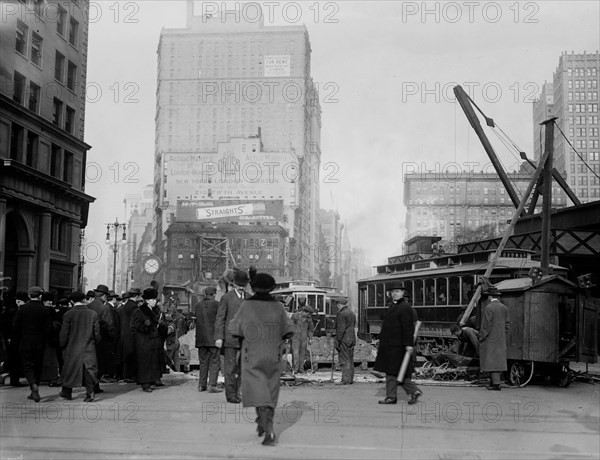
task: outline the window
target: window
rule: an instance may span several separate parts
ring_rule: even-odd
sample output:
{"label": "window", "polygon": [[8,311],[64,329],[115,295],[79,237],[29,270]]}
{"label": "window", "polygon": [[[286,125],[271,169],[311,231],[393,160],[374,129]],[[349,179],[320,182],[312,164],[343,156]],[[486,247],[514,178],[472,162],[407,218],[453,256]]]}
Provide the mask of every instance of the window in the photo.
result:
{"label": "window", "polygon": [[28,27],[22,21],[18,20],[17,25],[16,39],[16,43],[15,50],[21,54],[25,56],[27,47]]}
{"label": "window", "polygon": [[60,169],[61,159],[61,150],[59,146],[55,144],[51,145],[50,168],[50,176],[57,177]]}
{"label": "window", "polygon": [[65,224],[62,220],[58,218],[53,216],[51,220],[51,225],[50,246],[51,250],[63,252],[65,248],[65,237],[66,233]]}
{"label": "window", "polygon": [[57,20],[57,33],[62,36],[64,37],[65,35],[66,15],[66,11],[62,6],[58,5]]}
{"label": "window", "polygon": [[15,71],[14,73],[14,77],[13,100],[20,104],[24,104],[24,93],[26,84],[26,80],[24,76],[19,73]]}
{"label": "window", "polygon": [[34,0],[33,5],[35,13],[41,18],[43,18],[43,5],[45,2],[45,0]]}
{"label": "window", "polygon": [[36,65],[40,67],[42,66],[42,45],[43,41],[42,37],[34,32],[32,33],[31,54],[31,61]]}
{"label": "window", "polygon": [[53,103],[53,114],[52,123],[53,123],[58,126],[61,126],[62,120],[62,118],[63,102],[56,98],[54,98]]}
{"label": "window", "polygon": [[70,90],[75,91],[76,82],[77,78],[77,67],[73,62],[69,61],[68,63],[67,76],[67,86]]}
{"label": "window", "polygon": [[26,163],[28,166],[35,167],[36,165],[38,154],[38,146],[39,136],[29,130],[27,134],[26,159]]}
{"label": "window", "polygon": [[21,162],[21,158],[23,150],[23,142],[24,128],[21,126],[14,123],[13,122],[11,131],[10,148],[10,158]]}
{"label": "window", "polygon": [[73,159],[73,154],[69,152],[65,151],[64,153],[63,170],[62,180],[66,182],[71,183],[72,179]]}
{"label": "window", "polygon": [[79,23],[75,19],[71,17],[70,19],[69,38],[69,43],[75,47],[77,47],[78,31]]}
{"label": "window", "polygon": [[55,79],[59,81],[60,82],[64,82],[64,78],[65,56],[60,53],[61,52],[56,51],[55,64]]}
{"label": "window", "polygon": [[75,112],[75,110],[68,106],[66,106],[65,128],[65,130],[71,134],[73,134],[74,130]]}
{"label": "window", "polygon": [[39,108],[40,88],[38,85],[30,81],[29,92],[29,97],[28,106],[29,110],[34,111],[32,112],[38,113]]}

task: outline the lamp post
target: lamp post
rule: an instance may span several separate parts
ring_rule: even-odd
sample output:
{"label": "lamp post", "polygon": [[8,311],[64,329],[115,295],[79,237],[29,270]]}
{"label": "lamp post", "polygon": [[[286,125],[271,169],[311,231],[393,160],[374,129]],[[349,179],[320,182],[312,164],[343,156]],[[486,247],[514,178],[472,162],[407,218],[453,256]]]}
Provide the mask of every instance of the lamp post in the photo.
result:
{"label": "lamp post", "polygon": [[116,283],[116,270],[118,247],[118,232],[121,227],[123,232],[122,237],[122,241],[126,241],[126,224],[119,223],[117,217],[114,223],[110,224],[111,223],[107,224],[106,242],[110,245],[110,233],[111,225],[114,229],[114,235],[113,258],[113,271],[112,290],[115,291]]}

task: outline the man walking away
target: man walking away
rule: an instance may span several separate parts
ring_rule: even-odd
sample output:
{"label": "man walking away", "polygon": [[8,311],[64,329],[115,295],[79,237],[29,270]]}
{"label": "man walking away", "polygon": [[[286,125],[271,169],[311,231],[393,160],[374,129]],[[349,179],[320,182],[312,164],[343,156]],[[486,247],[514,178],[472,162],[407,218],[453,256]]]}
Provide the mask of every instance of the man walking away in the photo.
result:
{"label": "man walking away", "polygon": [[204,298],[195,306],[196,326],[196,347],[198,348],[199,364],[199,374],[198,391],[208,391],[212,393],[218,393],[223,390],[217,389],[217,380],[220,367],[220,361],[219,350],[215,345],[215,322],[219,304],[214,298],[217,291],[215,287],[210,286],[205,288],[204,293]]}
{"label": "man walking away", "polygon": [[413,370],[412,359],[409,365],[402,383],[396,381],[406,352],[413,353],[414,349],[414,327],[417,320],[416,312],[405,299],[406,287],[403,282],[392,282],[387,285],[387,291],[391,293],[392,301],[383,320],[380,336],[380,341],[374,370],[386,373],[386,398],[379,401],[379,404],[397,404],[397,388],[398,384],[402,385],[405,391],[410,397],[408,404],[415,404],[423,392],[412,382],[411,377]]}
{"label": "man walking away", "polygon": [[70,300],[73,304],[73,308],[66,312],[63,318],[63,322],[60,332],[60,346],[64,349],[63,354],[64,360],[62,378],[62,389],[60,396],[68,400],[72,400],[72,389],[81,386],[82,381],[86,389],[86,396],[83,402],[92,402],[94,398],[94,388],[97,382],[97,371],[96,344],[101,341],[100,327],[97,315],[94,311],[87,308],[85,301],[85,294],[80,291],[75,291],[70,295]]}
{"label": "man walking away", "polygon": [[338,302],[338,306],[339,310],[336,319],[336,349],[338,352],[339,361],[341,368],[342,376],[340,384],[352,384],[354,375],[354,349],[356,342],[355,323],[356,325],[356,316],[348,306],[348,298],[346,297]]}

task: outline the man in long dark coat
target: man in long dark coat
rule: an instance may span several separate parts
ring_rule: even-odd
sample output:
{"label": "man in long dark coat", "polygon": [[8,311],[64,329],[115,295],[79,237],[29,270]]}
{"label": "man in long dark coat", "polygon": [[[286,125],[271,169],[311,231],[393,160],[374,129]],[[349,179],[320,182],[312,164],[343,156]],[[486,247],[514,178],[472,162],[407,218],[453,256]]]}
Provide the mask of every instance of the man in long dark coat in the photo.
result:
{"label": "man in long dark coat", "polygon": [[134,339],[136,358],[136,366],[137,370],[136,374],[137,382],[142,385],[143,392],[153,392],[151,386],[161,379],[162,373],[164,369],[164,350],[163,348],[164,338],[160,336],[159,329],[159,318],[153,310],[157,303],[158,291],[152,288],[144,289],[142,296],[144,303],[133,311],[130,324]]}
{"label": "man in long dark coat", "polygon": [[18,341],[13,336],[13,326],[14,318],[18,310],[30,300],[27,292],[20,291],[16,293],[15,300],[13,305],[8,305],[3,315],[3,324],[5,339],[8,339],[8,345],[7,349],[8,353],[6,367],[8,371],[10,380],[10,385],[16,387],[26,386],[20,383],[20,378],[24,376]]}
{"label": "man in long dark coat", "polygon": [[117,312],[121,299],[119,295],[110,289],[106,305],[107,305],[111,314],[115,333],[112,344],[113,345],[112,352],[112,364],[111,368],[112,372],[109,377],[104,377],[108,381],[118,381],[121,377],[121,369],[122,367],[119,358],[118,350],[120,339],[120,319]]}
{"label": "man in long dark coat", "polygon": [[117,361],[121,364],[121,376],[127,382],[136,382],[136,365],[135,358],[134,337],[131,328],[131,318],[133,313],[143,302],[141,289],[137,288],[132,288],[129,292],[129,299],[116,310],[119,317],[120,330],[118,351],[117,352],[118,357]]}
{"label": "man in long dark coat", "polygon": [[[103,285],[99,285],[94,291],[97,297],[86,306],[97,313],[102,340],[98,343],[96,348],[98,364],[98,376],[99,381],[104,376],[109,376],[114,375],[115,368],[114,357],[114,342],[116,335],[116,331],[112,314],[110,308],[107,304],[107,298],[109,294],[109,290],[107,286]],[[94,392],[101,393],[104,391],[99,386],[97,382]]]}
{"label": "man in long dark coat", "polygon": [[410,380],[413,369],[412,360],[409,365],[404,379],[401,383],[397,381],[400,368],[406,352],[414,353],[414,327],[417,319],[415,310],[405,301],[406,287],[403,282],[392,282],[387,285],[387,291],[391,293],[392,301],[385,315],[380,333],[378,351],[374,369],[386,373],[386,398],[379,401],[379,404],[397,404],[397,385],[402,385],[406,393],[410,395],[409,404],[415,404],[423,392]]}
{"label": "man in long dark coat", "polygon": [[36,285],[28,289],[30,301],[21,306],[16,313],[13,324],[13,338],[18,344],[23,368],[23,372],[28,381],[32,393],[27,398],[34,400],[36,403],[40,401],[39,386],[43,364],[44,352],[46,343],[51,334],[51,326],[50,311],[41,303],[41,296],[44,290]]}
{"label": "man in long dark coat", "polygon": [[231,334],[242,339],[242,358],[241,362],[242,376],[242,401],[244,407],[256,407],[257,415],[257,431],[260,436],[265,435],[262,445],[274,445],[276,437],[273,428],[274,409],[277,405],[280,385],[282,351],[285,340],[293,335],[294,329],[282,304],[269,294],[275,287],[275,281],[272,276],[264,273],[257,273],[250,282],[254,295],[243,303],[229,325]]}
{"label": "man in long dark coat", "polygon": [[240,394],[239,396],[241,374],[240,369],[240,340],[229,333],[227,326],[238,310],[245,297],[245,288],[249,281],[247,273],[241,270],[234,272],[234,288],[221,298],[216,318],[215,329],[215,345],[219,348],[224,347],[224,367],[225,391],[226,401],[233,403],[240,403]]}
{"label": "man in long dark coat", "polygon": [[60,345],[63,350],[62,390],[59,395],[68,400],[72,400],[72,389],[81,386],[83,381],[86,390],[86,396],[83,402],[92,402],[94,398],[94,388],[97,382],[97,371],[96,344],[101,341],[100,327],[97,314],[86,306],[84,292],[76,291],[71,294],[70,299],[73,303],[73,307],[64,314],[62,326],[60,332]]}
{"label": "man in long dark coat", "polygon": [[484,296],[487,296],[488,304],[483,308],[481,326],[479,333],[480,370],[486,372],[490,372],[490,385],[486,388],[489,390],[500,391],[500,377],[502,372],[507,370],[507,357],[506,332],[510,326],[508,308],[498,300],[499,292],[494,286],[486,290]]}
{"label": "man in long dark coat", "polygon": [[196,333],[196,347],[198,348],[199,364],[199,374],[198,391],[205,391],[207,390],[211,393],[216,393],[223,392],[217,386],[217,380],[220,367],[220,361],[219,350],[215,345],[215,324],[219,303],[214,298],[217,291],[215,287],[210,286],[205,288],[204,293],[204,297],[199,301],[195,307],[196,325],[195,329]]}
{"label": "man in long dark coat", "polygon": [[356,342],[356,334],[355,330],[356,318],[355,314],[348,308],[348,299],[344,298],[338,302],[339,310],[336,319],[336,335],[335,339],[342,375],[340,384],[352,384],[354,373],[354,350]]}

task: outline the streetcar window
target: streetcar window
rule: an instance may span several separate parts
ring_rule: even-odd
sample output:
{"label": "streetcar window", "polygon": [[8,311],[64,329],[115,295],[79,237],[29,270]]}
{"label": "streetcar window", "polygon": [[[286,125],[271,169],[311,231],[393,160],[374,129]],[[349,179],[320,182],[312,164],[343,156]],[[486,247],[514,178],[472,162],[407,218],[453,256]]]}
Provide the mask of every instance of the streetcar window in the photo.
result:
{"label": "streetcar window", "polygon": [[456,305],[460,304],[460,277],[449,277],[449,305]]}
{"label": "streetcar window", "polygon": [[375,306],[375,285],[371,284],[369,286],[368,284],[368,289],[367,300],[368,306]]}
{"label": "streetcar window", "polygon": [[385,296],[384,287],[383,283],[378,283],[376,286],[376,306],[380,307],[381,306],[385,306],[386,302],[385,301]]}
{"label": "streetcar window", "polygon": [[468,304],[474,293],[474,289],[475,279],[474,275],[469,275],[462,277],[462,304]]}
{"label": "streetcar window", "polygon": [[414,290],[415,296],[413,300],[413,305],[417,305],[420,306],[424,305],[424,299],[423,280],[415,280],[414,283]]}
{"label": "streetcar window", "polygon": [[406,296],[409,303],[412,303],[414,298],[413,287],[413,282],[411,281],[404,281],[406,288]]}
{"label": "streetcar window", "polygon": [[433,279],[426,279],[425,282],[425,301],[427,305],[435,305],[435,284]]}
{"label": "streetcar window", "polygon": [[316,296],[317,306],[317,310],[319,313],[323,313],[324,311],[324,296],[322,295],[318,295]]}
{"label": "streetcar window", "polygon": [[447,305],[448,300],[447,287],[447,278],[437,278],[436,281],[436,297],[435,299],[436,305]]}

